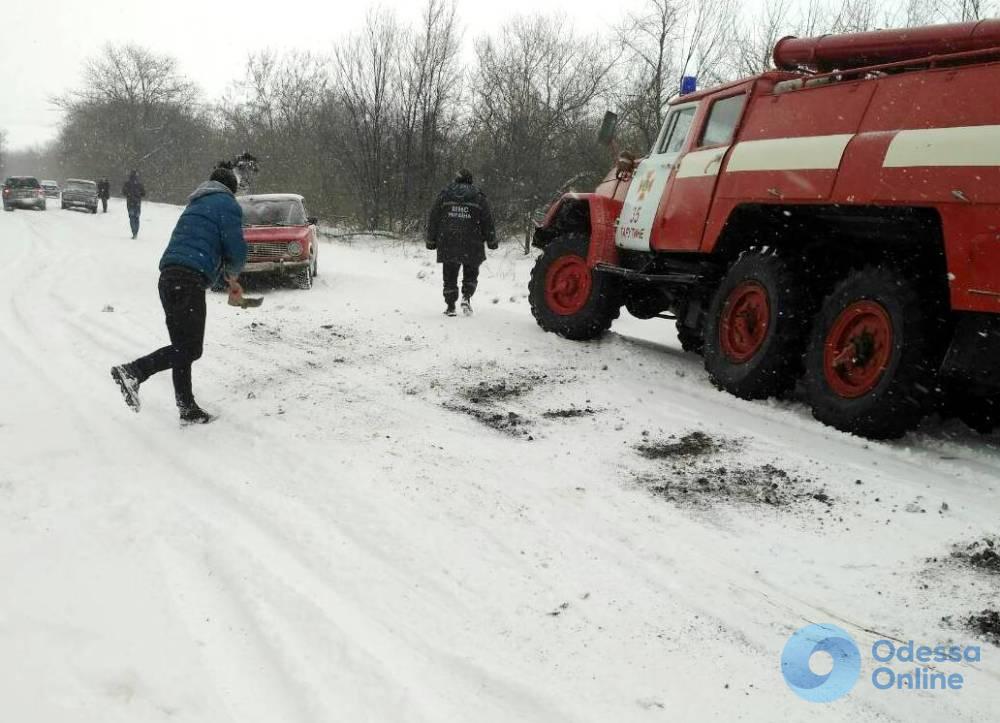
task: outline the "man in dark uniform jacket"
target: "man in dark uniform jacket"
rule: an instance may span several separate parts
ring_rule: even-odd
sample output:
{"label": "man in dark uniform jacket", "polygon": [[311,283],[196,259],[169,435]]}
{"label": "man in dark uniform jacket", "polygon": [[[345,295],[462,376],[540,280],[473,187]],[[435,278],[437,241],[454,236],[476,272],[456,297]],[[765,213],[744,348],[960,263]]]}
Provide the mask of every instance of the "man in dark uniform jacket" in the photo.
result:
{"label": "man in dark uniform jacket", "polygon": [[142,200],[146,194],[145,188],[138,176],[138,171],[132,170],[128,179],[123,186],[122,191],[122,195],[126,199],[126,203],[133,240],[137,237],[140,225],[140,219]]}
{"label": "man in dark uniform jacket", "polygon": [[104,213],[107,212],[108,201],[110,196],[110,184],[109,179],[105,178],[98,181],[97,184],[98,197],[102,204]]}
{"label": "man in dark uniform jacket", "polygon": [[428,223],[426,244],[428,249],[437,250],[437,261],[442,264],[444,298],[447,306],[445,312],[449,316],[456,315],[455,306],[459,298],[458,277],[462,270],[462,310],[467,315],[471,315],[472,311],[470,300],[477,287],[479,267],[486,258],[484,243],[493,251],[498,248],[494,223],[490,207],[485,194],[474,185],[471,171],[462,168],[454,181],[441,191],[432,207]]}

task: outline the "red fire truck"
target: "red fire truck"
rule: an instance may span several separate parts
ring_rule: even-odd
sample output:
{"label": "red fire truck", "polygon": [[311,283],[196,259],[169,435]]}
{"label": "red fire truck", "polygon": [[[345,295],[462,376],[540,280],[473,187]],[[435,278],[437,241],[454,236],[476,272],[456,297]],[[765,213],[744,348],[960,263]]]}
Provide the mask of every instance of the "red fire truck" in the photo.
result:
{"label": "red fire truck", "polygon": [[684,349],[700,352],[713,383],[740,398],[758,399],[787,393],[800,382],[816,419],[840,429],[872,438],[900,437],[931,410],[955,414],[984,432],[1000,420],[1000,92],[1000,20],[780,41],[774,49],[775,71],[672,100],[656,145],[637,164],[624,156],[593,193],[569,193],[552,205],[533,242],[544,250],[531,272],[530,305],[540,327],[572,339],[591,339],[608,329],[623,307],[638,318],[673,318]]}

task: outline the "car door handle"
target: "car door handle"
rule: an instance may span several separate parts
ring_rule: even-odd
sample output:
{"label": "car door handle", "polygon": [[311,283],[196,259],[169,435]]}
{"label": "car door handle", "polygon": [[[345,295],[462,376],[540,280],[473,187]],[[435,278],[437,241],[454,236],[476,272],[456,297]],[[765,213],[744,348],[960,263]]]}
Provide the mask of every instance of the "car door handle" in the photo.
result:
{"label": "car door handle", "polygon": [[708,161],[704,169],[704,173],[707,174],[710,168],[714,165],[719,164],[720,166],[725,156],[725,152],[721,152]]}

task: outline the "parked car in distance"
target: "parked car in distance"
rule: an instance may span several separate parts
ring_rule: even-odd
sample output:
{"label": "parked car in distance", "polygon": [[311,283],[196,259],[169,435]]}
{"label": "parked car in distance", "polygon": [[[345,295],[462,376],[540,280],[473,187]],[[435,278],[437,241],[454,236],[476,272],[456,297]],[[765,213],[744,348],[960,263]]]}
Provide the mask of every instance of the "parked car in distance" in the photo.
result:
{"label": "parked car in distance", "polygon": [[237,197],[243,212],[244,237],[248,247],[248,258],[243,274],[275,274],[285,277],[290,277],[299,289],[308,289],[312,287],[313,279],[318,273],[318,239],[316,226],[317,220],[307,215],[302,195],[294,194],[265,194]]}
{"label": "parked car in distance", "polygon": [[46,197],[45,192],[37,178],[28,176],[14,176],[5,178],[1,192],[4,211],[12,211],[16,208],[36,208],[42,211],[46,210]]}
{"label": "parked car in distance", "polygon": [[61,199],[61,205],[63,209],[78,207],[84,208],[93,214],[97,214],[98,199],[96,182],[90,180],[76,179],[68,179],[63,189]]}
{"label": "parked car in distance", "polygon": [[52,180],[41,180],[40,183],[45,192],[46,197],[51,198],[58,198],[61,191],[57,182]]}

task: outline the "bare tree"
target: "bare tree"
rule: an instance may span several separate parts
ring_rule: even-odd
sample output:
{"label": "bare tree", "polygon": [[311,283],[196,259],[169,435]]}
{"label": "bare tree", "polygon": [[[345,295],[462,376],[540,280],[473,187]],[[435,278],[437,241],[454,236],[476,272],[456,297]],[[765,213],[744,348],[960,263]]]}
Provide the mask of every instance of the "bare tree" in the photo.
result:
{"label": "bare tree", "polygon": [[121,152],[121,160],[124,165],[140,165],[174,146],[169,125],[175,118],[177,110],[193,106],[197,100],[197,91],[194,85],[178,71],[175,59],[132,44],[118,45],[108,44],[101,53],[87,62],[84,69],[82,87],[56,102],[69,112],[98,107],[113,111],[112,125],[105,130],[115,135]]}
{"label": "bare tree", "polygon": [[258,159],[263,171],[259,181],[260,188],[278,191],[295,191],[305,194],[310,200],[321,204],[321,183],[322,167],[316,160],[319,143],[319,116],[325,104],[330,81],[326,59],[310,53],[291,52],[281,56],[269,51],[263,51],[248,58],[244,77],[227,96],[219,111],[229,145],[228,155],[250,150]]}
{"label": "bare tree", "polygon": [[404,32],[393,14],[381,10],[368,13],[364,28],[335,49],[334,59],[336,99],[343,110],[344,127],[333,126],[334,137],[337,142],[339,163],[350,175],[356,185],[355,199],[364,225],[369,230],[378,229],[385,220],[389,205],[389,182],[391,174],[391,141],[394,106],[400,90],[399,67],[399,50]]}
{"label": "bare tree", "polygon": [[595,167],[596,99],[602,94],[614,58],[596,39],[578,36],[565,17],[519,17],[502,27],[497,37],[480,38],[476,43],[477,64],[473,84],[472,107],[472,141],[477,147],[479,164],[494,199],[496,217],[513,225],[545,200],[569,177]]}
{"label": "bare tree", "polygon": [[679,40],[681,74],[694,73],[706,84],[715,84],[733,79],[728,73],[727,60],[731,48],[733,20],[737,13],[737,0],[685,0],[678,3],[678,11],[686,21],[680,25],[681,33]]}
{"label": "bare tree", "polygon": [[441,181],[442,167],[449,161],[450,141],[457,131],[457,108],[461,99],[462,75],[459,58],[460,42],[454,0],[427,0],[418,32],[412,34],[401,68],[401,105],[397,133],[400,197],[396,215],[403,225],[421,218],[430,201],[434,185]]}
{"label": "bare tree", "polygon": [[58,145],[69,175],[122,176],[131,168],[143,170],[150,196],[176,200],[184,198],[192,182],[206,173],[200,154],[215,141],[212,120],[198,101],[198,92],[194,84],[180,73],[174,59],[135,45],[108,45],[85,65],[81,86],[76,90],[54,101],[66,112]]}
{"label": "bare tree", "polygon": [[662,124],[668,100],[676,93],[680,72],[677,56],[676,43],[680,21],[678,9],[671,0],[648,0],[643,12],[627,14],[625,22],[617,28],[618,41],[625,50],[624,60],[611,95],[621,117],[623,127],[632,129],[638,136],[638,143],[644,148],[651,147]]}

